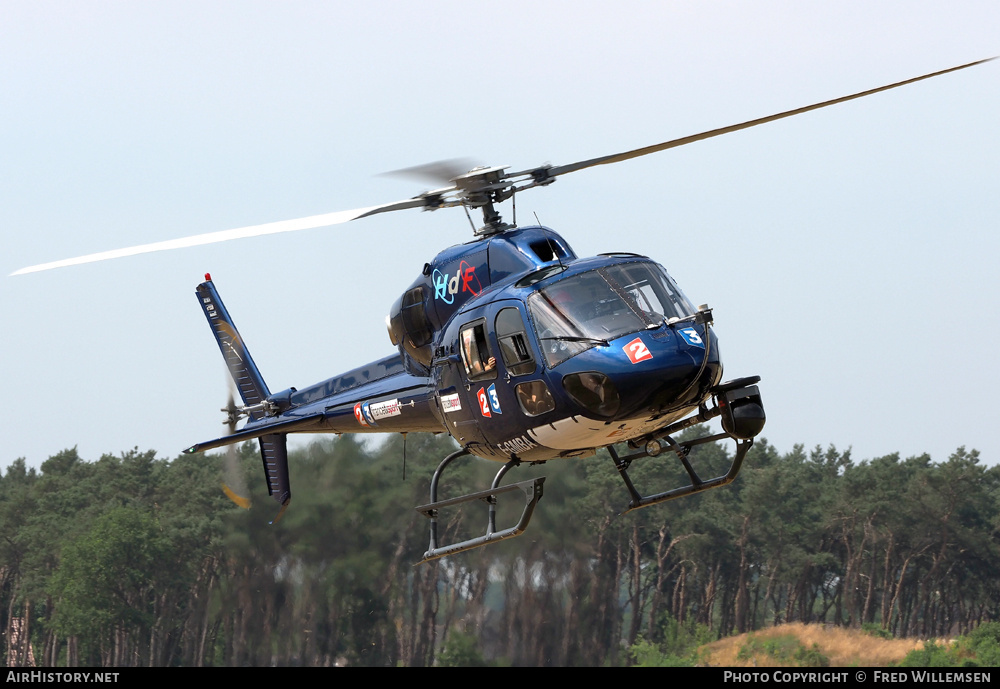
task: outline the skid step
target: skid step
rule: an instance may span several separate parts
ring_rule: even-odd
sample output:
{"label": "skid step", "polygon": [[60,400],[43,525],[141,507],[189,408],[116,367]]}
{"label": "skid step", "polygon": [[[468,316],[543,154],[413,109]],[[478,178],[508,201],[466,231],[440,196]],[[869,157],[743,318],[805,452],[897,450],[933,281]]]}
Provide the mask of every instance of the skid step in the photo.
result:
{"label": "skid step", "polygon": [[[542,496],[545,477],[538,477],[533,479],[485,490],[420,506],[414,509],[431,519],[429,547],[419,564],[521,535],[525,531],[535,507]],[[439,509],[477,500],[482,500],[489,505],[489,517],[486,533],[482,536],[449,545],[439,546],[437,542],[437,520]],[[515,525],[499,531],[496,528],[496,496],[519,490],[525,495],[525,506],[519,519]]]}

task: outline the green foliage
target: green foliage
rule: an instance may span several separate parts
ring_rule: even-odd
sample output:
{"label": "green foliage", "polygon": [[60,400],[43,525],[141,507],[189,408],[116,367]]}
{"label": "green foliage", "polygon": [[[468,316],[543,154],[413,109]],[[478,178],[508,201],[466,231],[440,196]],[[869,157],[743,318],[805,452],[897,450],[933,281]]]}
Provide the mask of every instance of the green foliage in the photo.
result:
{"label": "green foliage", "polygon": [[890,640],[894,638],[893,634],[876,623],[869,622],[862,625],[862,631],[870,636],[881,639]]}
{"label": "green foliage", "polygon": [[484,667],[488,665],[478,648],[478,639],[473,635],[458,631],[452,632],[437,658],[436,664],[441,667]]}
{"label": "green foliage", "polygon": [[925,642],[922,648],[910,652],[900,663],[900,667],[1000,667],[1000,622],[990,622],[981,625],[968,634],[960,637],[953,645],[939,644],[932,640]]}
{"label": "green foliage", "polygon": [[829,667],[830,663],[829,658],[821,652],[818,644],[814,643],[811,648],[806,648],[803,644],[795,653],[794,658],[797,665],[801,667]]}
{"label": "green foliage", "polygon": [[761,639],[751,634],[744,645],[739,650],[737,656],[739,660],[748,661],[760,656],[767,656],[786,666],[813,667],[829,667],[829,658],[824,655],[815,642],[811,648],[807,648],[795,636],[790,634]]}
{"label": "green foliage", "polygon": [[717,640],[717,635],[708,626],[691,619],[682,623],[668,613],[664,613],[659,624],[659,630],[660,648],[667,654],[677,656],[691,656],[700,646]]}
{"label": "green foliage", "polygon": [[115,625],[148,627],[154,622],[148,594],[156,588],[156,576],[163,573],[160,563],[171,562],[154,516],[130,507],[116,507],[98,518],[86,534],[63,548],[61,560],[52,580],[52,591],[57,603],[57,612],[52,623],[60,634],[81,636],[90,639],[108,638]]}
{"label": "green foliage", "polygon": [[959,639],[957,646],[957,652],[959,656],[964,658],[963,664],[970,660],[977,665],[983,667],[1000,667],[1000,622],[989,622],[979,626],[967,635]]}
{"label": "green foliage", "polygon": [[696,664],[691,656],[679,656],[663,650],[663,648],[653,643],[641,638],[629,647],[628,654],[635,667],[692,667]]}
{"label": "green foliage", "polygon": [[628,649],[627,654],[633,665],[643,667],[689,667],[698,664],[697,652],[700,646],[716,640],[717,636],[710,628],[693,620],[681,623],[667,613],[663,613],[657,628],[658,643],[646,639],[640,636]]}
{"label": "green foliage", "polygon": [[958,665],[958,659],[953,649],[946,645],[941,645],[932,640],[924,643],[922,648],[911,651],[899,664],[900,667],[954,667]]}
{"label": "green foliage", "polygon": [[[514,665],[672,665],[696,663],[695,648],[725,635],[787,621],[823,622],[863,628],[877,637],[938,636],[1000,616],[1000,544],[994,535],[1000,522],[1000,468],[981,466],[977,453],[960,448],[944,463],[892,455],[859,462],[833,447],[783,453],[759,438],[732,485],[623,515],[629,496],[607,453],[517,468],[505,482],[546,474],[545,494],[525,536],[413,568],[427,545],[427,520],[412,508],[427,501],[429,478],[440,460],[456,446],[449,437],[412,433],[405,442],[397,435],[375,445],[352,437],[327,438],[291,452],[292,504],[279,523],[271,523],[278,508],[266,494],[256,442],[239,446],[236,457],[254,494],[251,511],[237,509],[220,493],[221,455],[193,455],[167,460],[137,449],[87,462],[72,448],[47,459],[37,472],[18,459],[0,477],[0,632],[5,663],[25,663],[29,649],[38,665],[468,665],[504,662]],[[990,622],[961,638],[954,648],[930,645],[908,662],[1000,665],[1000,623]],[[690,480],[675,454],[634,461],[628,473],[646,495],[685,484]],[[499,464],[463,457],[446,473],[439,498],[450,497],[489,486]],[[445,543],[484,533],[487,505],[478,502],[441,510],[439,535]],[[765,654],[788,664],[820,666],[827,661],[817,647],[748,640],[743,655]],[[689,459],[704,479],[726,472],[732,447],[712,442],[695,446]],[[500,497],[498,528],[524,504],[518,493]],[[704,437],[709,430],[692,426],[683,436]]]}
{"label": "green foliage", "polygon": [[751,660],[756,656],[762,655],[771,657],[780,661],[790,661],[801,645],[798,639],[792,635],[784,635],[761,640],[755,634],[749,634],[745,643],[738,650],[737,658],[744,661]]}

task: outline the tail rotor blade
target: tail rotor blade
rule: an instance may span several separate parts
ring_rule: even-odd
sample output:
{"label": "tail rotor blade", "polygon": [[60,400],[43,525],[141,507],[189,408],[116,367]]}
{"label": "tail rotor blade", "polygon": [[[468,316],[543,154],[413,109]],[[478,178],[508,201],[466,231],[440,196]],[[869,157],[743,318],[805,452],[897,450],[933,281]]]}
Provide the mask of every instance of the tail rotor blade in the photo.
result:
{"label": "tail rotor blade", "polygon": [[240,495],[225,483],[222,483],[222,489],[224,493],[234,504],[243,509],[249,510],[251,506],[251,501],[248,497],[244,497]]}
{"label": "tail rotor blade", "polygon": [[[251,505],[248,489],[239,464],[237,449],[235,444],[229,444],[226,449],[226,453],[224,461],[222,489],[224,493],[234,504],[243,509],[249,509]],[[232,386],[232,381],[230,384],[226,410],[227,414],[226,422],[230,435],[235,434],[237,418],[236,408]]]}

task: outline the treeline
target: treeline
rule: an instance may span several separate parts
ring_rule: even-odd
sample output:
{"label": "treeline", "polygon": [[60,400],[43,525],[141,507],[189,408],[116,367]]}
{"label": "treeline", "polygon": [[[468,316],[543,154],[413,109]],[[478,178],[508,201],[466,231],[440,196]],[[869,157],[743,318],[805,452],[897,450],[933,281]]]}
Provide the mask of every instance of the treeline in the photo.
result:
{"label": "treeline", "polygon": [[[240,447],[240,464],[255,492],[252,510],[239,510],[221,494],[222,456],[182,456],[168,461],[138,450],[89,462],[70,449],[50,458],[36,471],[17,459],[0,478],[0,651],[7,666],[425,665],[481,662],[555,666],[627,664],[634,644],[667,645],[685,630],[709,630],[716,637],[796,620],[876,629],[898,636],[935,637],[968,633],[982,622],[1000,619],[1000,467],[983,467],[976,452],[959,449],[945,462],[891,455],[858,463],[835,449],[781,453],[763,441],[750,450],[740,477],[730,486],[623,515],[628,496],[609,456],[562,460],[513,470],[504,483],[546,474],[545,493],[525,536],[415,567],[427,546],[428,520],[412,508],[428,501],[428,480],[441,458],[455,447],[447,436],[409,435],[392,438],[372,449],[349,437],[321,440],[291,455],[292,504],[279,522],[270,524],[278,510],[266,495],[255,445]],[[640,491],[649,494],[687,482],[681,463],[670,453],[636,462],[629,471]],[[444,474],[441,498],[486,488],[499,465],[465,458]],[[452,542],[486,530],[486,504],[476,502],[441,515],[441,542]],[[692,460],[704,477],[725,473],[730,457],[721,445],[704,444],[692,451]],[[502,499],[499,528],[506,526],[524,502]]]}

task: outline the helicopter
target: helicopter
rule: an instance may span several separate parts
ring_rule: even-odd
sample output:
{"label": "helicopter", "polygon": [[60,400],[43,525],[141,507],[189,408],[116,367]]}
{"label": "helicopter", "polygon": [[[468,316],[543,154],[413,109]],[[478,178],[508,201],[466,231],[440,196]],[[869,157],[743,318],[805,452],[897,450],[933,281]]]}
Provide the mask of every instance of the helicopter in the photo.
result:
{"label": "helicopter", "polygon": [[[648,257],[622,251],[581,259],[563,236],[543,225],[517,226],[516,194],[554,183],[559,176],[600,165],[620,162],[844,102],[987,62],[981,60],[835,99],[642,148],[558,166],[545,165],[514,172],[500,165],[462,169],[449,161],[400,171],[440,179],[445,186],[388,204],[206,234],[94,254],[20,269],[14,275],[150,252],[343,223],[394,210],[462,208],[483,214],[471,241],[440,251],[391,306],[385,323],[394,354],[301,389],[289,388],[272,394],[252,358],[209,273],[194,290],[243,403],[224,407],[230,434],[186,448],[193,454],[256,439],[258,443],[269,495],[279,504],[279,519],[291,502],[287,440],[289,433],[448,433],[460,446],[441,460],[430,481],[429,502],[415,508],[429,519],[429,544],[421,563],[522,535],[543,492],[544,477],[503,485],[506,474],[520,465],[608,452],[628,494],[627,512],[732,483],[766,420],[757,375],[723,381],[723,367],[711,307],[692,303],[664,267]],[[455,460],[469,455],[497,462],[500,467],[488,488],[464,495],[439,500],[441,477]],[[481,500],[488,506],[486,533],[457,543],[439,543],[437,526],[441,510]],[[674,455],[688,476],[686,484],[647,494],[639,491],[628,472],[635,460]],[[701,478],[690,457],[694,446],[725,440],[736,443],[730,467],[723,475]],[[498,496],[520,492],[525,504],[514,525],[497,529]],[[683,441],[675,438],[682,430],[718,419],[720,432]],[[496,206],[510,200],[515,213],[508,223]]]}

